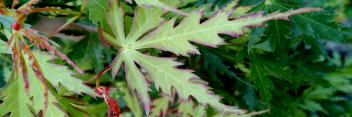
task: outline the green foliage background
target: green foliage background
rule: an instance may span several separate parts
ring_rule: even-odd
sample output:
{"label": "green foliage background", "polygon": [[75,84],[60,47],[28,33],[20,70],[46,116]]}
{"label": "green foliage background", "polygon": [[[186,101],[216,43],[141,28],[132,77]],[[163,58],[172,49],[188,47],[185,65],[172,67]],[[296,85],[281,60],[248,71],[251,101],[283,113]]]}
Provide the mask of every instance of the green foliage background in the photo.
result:
{"label": "green foliage background", "polygon": [[[240,0],[240,6],[254,5],[249,12],[263,11],[267,14],[277,11],[286,11],[293,8],[308,7],[315,7],[324,8],[324,11],[292,16],[289,21],[279,20],[267,22],[264,27],[246,29],[247,34],[238,38],[223,36],[228,44],[217,48],[212,48],[198,45],[201,55],[194,55],[189,58],[178,56],[178,60],[186,62],[181,68],[193,69],[197,75],[207,81],[215,93],[223,97],[222,102],[229,105],[235,105],[251,112],[270,109],[270,112],[258,116],[290,116],[294,117],[317,116],[352,116],[352,27],[352,1],[348,0]],[[84,40],[76,41],[69,40],[57,37],[50,38],[61,46],[60,50],[88,73],[75,76],[85,80],[89,79],[110,63],[117,52],[112,48],[99,41],[98,33],[72,29],[61,31],[68,35],[84,36]],[[112,96],[118,100],[124,116],[143,116],[137,101],[127,97],[132,95],[125,88],[125,82],[124,71],[120,71],[117,77],[113,80],[109,74],[102,75],[102,84],[118,88]],[[108,5],[106,0],[90,0],[87,6],[85,17],[74,23],[94,28],[96,26],[109,30],[103,11]],[[221,9],[231,2],[231,0],[189,0],[190,4],[180,7],[181,10],[188,11],[192,9],[204,9],[206,15],[212,15],[216,9]],[[82,106],[75,106],[94,116],[105,116],[106,108],[102,99],[95,100],[87,96],[76,96],[87,103]],[[42,1],[34,7],[57,7],[79,11],[81,0],[51,0],[49,1]],[[7,82],[11,66],[11,58],[7,55],[0,55],[0,87],[4,87]],[[73,16],[63,16],[52,13],[40,13],[32,14],[26,22],[35,26],[40,16],[48,16],[58,19],[66,20]],[[147,49],[143,51],[160,56],[169,57],[173,54],[154,49]],[[158,91],[154,89],[149,93],[153,99],[159,98]],[[128,12],[133,14],[134,4],[132,6],[124,5]],[[211,116],[217,113],[214,109],[209,108],[206,113]],[[126,23],[132,23],[132,15],[126,15]],[[82,114],[73,111],[71,115]],[[55,63],[65,63],[58,59]],[[58,94],[63,93],[68,89],[63,89]],[[173,104],[170,108],[176,108],[177,104]],[[170,18],[177,14],[169,13]],[[64,103],[60,107],[67,107]],[[102,5],[97,7],[96,3]],[[270,4],[265,4],[270,1]]]}

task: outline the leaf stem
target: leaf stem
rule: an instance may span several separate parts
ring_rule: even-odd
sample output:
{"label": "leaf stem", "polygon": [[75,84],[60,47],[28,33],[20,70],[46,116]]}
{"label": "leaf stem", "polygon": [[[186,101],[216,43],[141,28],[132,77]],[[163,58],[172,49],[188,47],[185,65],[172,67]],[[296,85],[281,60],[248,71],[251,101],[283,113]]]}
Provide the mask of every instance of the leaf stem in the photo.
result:
{"label": "leaf stem", "polygon": [[87,84],[92,81],[95,80],[96,80],[96,87],[99,87],[100,85],[100,81],[99,80],[104,73],[111,70],[111,68],[112,67],[108,66],[104,68],[100,71],[99,71],[97,75],[96,75],[92,78],[84,82],[83,84]]}
{"label": "leaf stem", "polygon": [[68,10],[53,8],[35,8],[33,9],[32,9],[31,13],[40,12],[45,12],[49,11],[54,12],[59,12],[71,14],[76,15],[80,15],[81,13],[76,11]]}
{"label": "leaf stem", "polygon": [[81,17],[81,14],[80,14],[76,16],[70,19],[70,20],[60,27],[53,32],[51,33],[47,36],[48,38],[53,36],[69,25]]}

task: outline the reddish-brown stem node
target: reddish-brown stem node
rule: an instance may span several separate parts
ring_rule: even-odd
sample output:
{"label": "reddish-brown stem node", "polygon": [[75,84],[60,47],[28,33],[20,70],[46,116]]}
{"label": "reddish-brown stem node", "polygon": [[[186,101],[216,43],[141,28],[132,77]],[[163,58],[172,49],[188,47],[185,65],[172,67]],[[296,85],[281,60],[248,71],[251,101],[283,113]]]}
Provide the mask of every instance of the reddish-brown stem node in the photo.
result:
{"label": "reddish-brown stem node", "polygon": [[94,80],[96,80],[96,87],[99,87],[100,85],[100,81],[99,80],[104,73],[111,70],[111,68],[112,67],[108,66],[104,68],[100,71],[99,71],[97,75],[96,75],[92,78],[84,82],[83,84],[87,84]]}

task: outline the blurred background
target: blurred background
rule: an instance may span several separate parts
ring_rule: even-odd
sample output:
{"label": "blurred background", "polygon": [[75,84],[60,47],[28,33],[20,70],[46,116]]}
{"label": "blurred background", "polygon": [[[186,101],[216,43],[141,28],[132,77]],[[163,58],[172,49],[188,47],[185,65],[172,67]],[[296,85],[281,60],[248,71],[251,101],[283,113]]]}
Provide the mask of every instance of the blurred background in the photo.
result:
{"label": "blurred background", "polygon": [[[181,68],[193,69],[197,75],[207,81],[215,93],[223,97],[223,103],[237,106],[250,112],[270,109],[270,112],[258,116],[288,116],[292,117],[319,116],[346,117],[352,117],[352,0],[240,0],[239,4],[231,18],[237,18],[245,13],[250,13],[263,11],[267,14],[277,11],[286,11],[293,8],[308,7],[324,8],[324,11],[294,16],[288,21],[280,20],[267,22],[263,28],[247,28],[244,36],[237,38],[221,35],[228,44],[217,48],[213,48],[197,45],[201,51],[201,55],[194,55],[189,58],[180,56],[176,59],[185,63]],[[105,28],[89,16],[95,10],[87,9],[86,15],[69,26],[50,39],[60,45],[59,51],[63,52],[81,68],[87,72],[83,75],[74,75],[84,80],[90,79],[102,69],[110,64],[118,51],[101,42],[96,31],[96,27]],[[122,111],[122,116],[143,116],[143,110],[140,106],[135,95],[128,91],[124,75],[124,71],[120,71],[118,77],[113,80],[109,73],[102,75],[102,85],[114,87],[116,91],[111,95],[118,100]],[[42,12],[30,15],[26,22],[42,33],[47,35],[62,25],[74,16],[52,12]],[[180,0],[187,4],[175,6],[180,9],[189,12],[194,9],[204,9],[205,19],[213,15],[217,10],[226,9],[231,9],[232,0]],[[82,111],[69,113],[72,115],[91,115],[95,117],[104,117],[107,112],[106,106],[103,99],[96,100],[86,96],[75,96],[84,102],[71,101]],[[79,11],[82,0],[43,0],[34,7],[41,8],[50,7]],[[10,55],[0,55],[0,88],[5,86],[12,69],[12,61]],[[175,55],[155,49],[144,50],[152,55],[169,57]],[[136,5],[124,5],[127,10],[126,23],[131,23],[133,11]],[[182,111],[177,103],[172,103],[167,116],[173,116],[178,111]],[[154,87],[150,94],[153,99],[162,98]],[[216,110],[209,107],[206,112],[209,117],[217,114]],[[171,13],[164,17],[182,17]],[[56,60],[55,63],[65,64],[64,60]],[[13,0],[4,0],[9,6]],[[58,92],[67,95],[65,89]],[[160,0],[171,3],[170,0]],[[27,0],[20,0],[22,4]],[[265,81],[259,81],[262,77]]]}

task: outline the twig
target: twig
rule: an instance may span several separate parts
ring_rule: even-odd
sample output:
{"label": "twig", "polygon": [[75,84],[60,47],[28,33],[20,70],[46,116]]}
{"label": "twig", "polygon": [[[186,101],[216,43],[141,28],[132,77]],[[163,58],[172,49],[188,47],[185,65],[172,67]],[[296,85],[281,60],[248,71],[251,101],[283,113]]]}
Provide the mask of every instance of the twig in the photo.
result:
{"label": "twig", "polygon": [[48,38],[53,36],[69,25],[75,21],[76,20],[80,18],[81,16],[82,15],[78,15],[74,17],[70,19],[70,20],[60,27],[53,32],[48,35]]}
{"label": "twig", "polygon": [[96,87],[99,87],[100,85],[100,81],[99,80],[104,73],[111,70],[111,68],[112,67],[108,66],[104,68],[100,71],[99,71],[97,75],[96,75],[92,78],[84,82],[83,84],[87,84],[92,81],[95,80],[96,80]]}
{"label": "twig", "polygon": [[49,11],[54,12],[59,12],[71,14],[76,15],[80,15],[80,12],[69,10],[60,9],[54,8],[35,8],[33,9],[32,9],[31,13],[40,12],[45,12]]}

